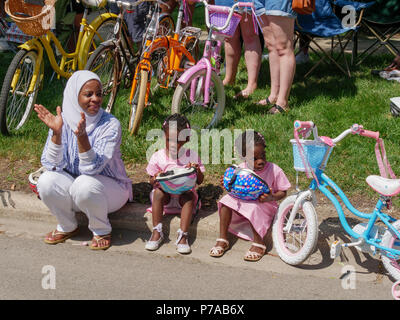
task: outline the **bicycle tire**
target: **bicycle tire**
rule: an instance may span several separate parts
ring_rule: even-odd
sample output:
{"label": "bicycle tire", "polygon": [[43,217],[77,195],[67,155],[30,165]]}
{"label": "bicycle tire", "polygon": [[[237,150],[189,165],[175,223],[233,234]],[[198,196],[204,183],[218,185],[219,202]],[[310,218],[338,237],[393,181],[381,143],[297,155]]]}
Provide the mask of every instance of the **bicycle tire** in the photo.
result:
{"label": "bicycle tire", "polygon": [[95,72],[101,78],[103,93],[103,105],[105,105],[105,111],[111,114],[119,88],[121,80],[121,61],[119,55],[115,53],[116,47],[114,43],[110,42],[105,44],[101,44],[88,59],[85,69]]}
{"label": "bicycle tire", "polygon": [[[285,232],[283,229],[289,217],[297,196],[293,195],[288,197],[280,204],[278,212],[274,219],[272,236],[275,248],[280,258],[286,263],[290,265],[298,265],[302,263],[312,254],[316,247],[318,240],[318,225],[317,216],[313,204],[309,201],[305,201],[299,209],[293,222],[290,232]],[[299,241],[296,237],[300,232],[300,239],[305,230],[305,241],[300,240],[300,246],[296,246],[296,243],[292,243],[288,242],[289,236],[293,237],[293,241]]]}
{"label": "bicycle tire", "polygon": [[104,36],[100,39],[95,32],[89,32],[87,40],[82,42],[80,50],[84,50],[87,54],[84,61],[82,61],[82,65],[85,66],[87,62],[90,57],[100,45],[102,43],[110,39],[114,36],[113,30],[117,21],[116,17],[112,16],[109,16],[102,21],[95,31],[101,35],[99,36]]}
{"label": "bicycle tire", "polygon": [[[210,92],[210,102],[208,106],[204,106],[204,99],[203,95],[204,91],[204,85],[203,85],[206,73],[206,69],[201,69],[193,74],[186,83],[178,84],[173,95],[171,110],[172,114],[177,113],[184,114],[188,119],[191,125],[191,128],[195,130],[206,129],[216,126],[222,117],[225,105],[225,93],[222,81],[218,75],[213,70],[211,75]],[[192,81],[197,84],[195,90],[196,94],[194,103],[190,101],[190,92]]]}
{"label": "bicycle tire", "polygon": [[[394,259],[387,256],[383,253],[382,254],[382,262],[385,268],[388,272],[396,281],[400,281],[400,267],[399,262]],[[387,229],[382,237],[382,243],[381,241],[382,246],[390,248],[395,248],[400,251],[400,245],[395,241],[400,242],[399,241],[393,232],[389,229],[388,230]],[[400,220],[396,220],[392,225],[396,230],[400,231]]]}
{"label": "bicycle tire", "polygon": [[159,27],[157,32],[157,36],[165,36],[169,35],[173,32],[174,32],[175,27],[175,23],[171,16],[169,15],[164,15],[159,18]]}
{"label": "bicycle tire", "polygon": [[[29,96],[25,96],[33,75],[33,71],[37,62],[37,52],[33,50],[29,51],[22,49],[15,55],[5,75],[0,95],[0,130],[3,135],[8,135],[21,129],[29,118],[38,93],[43,71],[43,63],[40,68],[39,78],[36,83],[33,91]],[[14,92],[10,92],[14,76],[18,71],[19,77]],[[21,97],[21,99],[16,98]]]}
{"label": "bicycle tire", "polygon": [[140,79],[136,87],[136,91],[132,100],[131,105],[131,110],[129,124],[129,129],[132,134],[136,135],[139,129],[140,123],[142,119],[143,113],[145,106],[146,95],[149,72],[145,70],[140,70]]}

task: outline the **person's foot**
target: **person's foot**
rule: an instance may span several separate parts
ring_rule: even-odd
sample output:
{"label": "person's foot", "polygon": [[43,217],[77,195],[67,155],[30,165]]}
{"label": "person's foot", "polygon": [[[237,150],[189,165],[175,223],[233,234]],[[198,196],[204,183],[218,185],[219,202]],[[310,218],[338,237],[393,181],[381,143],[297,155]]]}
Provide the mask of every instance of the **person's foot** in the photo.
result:
{"label": "person's foot", "polygon": [[63,232],[56,230],[53,231],[47,234],[46,235],[44,241],[45,243],[50,244],[57,244],[65,241],[78,233],[78,228],[76,228],[76,229],[70,232]]}
{"label": "person's foot", "polygon": [[244,260],[249,261],[259,261],[264,255],[266,250],[266,246],[263,244],[261,244],[253,242],[252,245],[245,255],[244,258]]}
{"label": "person's foot", "polygon": [[221,238],[220,238],[216,240],[216,245],[212,248],[211,249],[209,254],[213,257],[219,257],[223,256],[225,252],[229,249],[229,244],[228,240]]}
{"label": "person's foot", "polygon": [[108,249],[111,245],[111,234],[107,234],[105,235],[100,236],[98,235],[94,235],[92,239],[92,242],[90,246],[90,249],[95,250],[104,250]]}
{"label": "person's foot", "polygon": [[275,103],[276,99],[273,99],[269,97],[265,98],[267,99],[263,99],[257,102],[256,104],[260,106],[268,106],[266,107],[273,106]]}
{"label": "person's foot", "polygon": [[243,98],[246,99],[254,92],[256,88],[253,89],[249,88],[245,88],[245,89],[236,94],[234,97],[235,101],[237,99]]}
{"label": "person's foot", "polygon": [[309,54],[307,53],[302,52],[304,51],[299,51],[301,52],[297,54],[295,58],[296,60],[296,64],[303,64],[309,62],[310,58],[309,59]]}
{"label": "person's foot", "polygon": [[288,107],[283,107],[277,104],[274,104],[272,108],[269,109],[267,113],[270,114],[286,113],[288,111],[287,108]]}

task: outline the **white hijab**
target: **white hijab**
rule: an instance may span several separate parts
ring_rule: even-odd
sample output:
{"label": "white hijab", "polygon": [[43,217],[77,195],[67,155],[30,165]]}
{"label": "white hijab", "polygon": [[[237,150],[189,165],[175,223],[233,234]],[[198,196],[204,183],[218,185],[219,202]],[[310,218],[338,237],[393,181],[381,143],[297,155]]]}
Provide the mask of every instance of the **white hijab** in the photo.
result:
{"label": "white hijab", "polygon": [[73,131],[76,131],[78,122],[81,120],[81,112],[84,112],[86,117],[86,131],[88,135],[96,126],[102,115],[104,110],[100,108],[97,114],[92,116],[85,112],[80,106],[78,101],[78,97],[81,89],[86,82],[93,79],[98,80],[101,84],[101,81],[97,74],[87,70],[81,70],[73,73],[67,82],[64,92],[62,107],[62,112],[64,120],[69,126]]}

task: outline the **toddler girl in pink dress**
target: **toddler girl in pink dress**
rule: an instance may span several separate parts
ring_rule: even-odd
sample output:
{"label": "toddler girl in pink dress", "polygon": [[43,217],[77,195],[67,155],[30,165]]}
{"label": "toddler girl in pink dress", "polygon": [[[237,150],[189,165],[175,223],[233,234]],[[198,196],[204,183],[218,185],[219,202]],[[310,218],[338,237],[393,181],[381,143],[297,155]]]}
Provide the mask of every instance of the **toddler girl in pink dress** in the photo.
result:
{"label": "toddler girl in pink dress", "polygon": [[197,184],[203,183],[205,169],[197,153],[192,150],[183,148],[183,145],[189,141],[190,133],[190,124],[184,115],[177,114],[173,114],[165,120],[162,128],[165,135],[165,143],[166,147],[154,153],[150,159],[146,170],[150,177],[150,183],[154,186],[150,196],[152,203],[152,207],[147,209],[152,214],[153,230],[151,238],[146,244],[145,249],[152,251],[157,250],[163,240],[162,223],[162,219],[163,213],[168,214],[181,214],[180,228],[178,231],[178,237],[176,243],[178,253],[190,253],[191,249],[188,242],[188,231],[192,216],[196,211],[196,207],[198,200],[198,195],[195,188],[180,195],[170,194],[163,191],[158,183],[155,179],[160,173],[165,172],[174,168],[195,167],[197,172]]}
{"label": "toddler girl in pink dress", "polygon": [[[277,201],[286,197],[286,192],[291,186],[286,176],[281,168],[275,164],[267,161],[265,150],[266,146],[264,137],[260,133],[251,130],[247,130],[235,140],[235,145],[240,157],[244,161],[238,167],[251,169],[267,183],[271,191],[269,194],[262,194],[256,201],[248,200],[248,201],[235,198],[228,194],[223,197],[218,203],[218,207],[220,218],[220,235],[215,246],[210,250],[210,256],[215,257],[221,257],[229,248],[229,242],[227,238],[228,231],[237,236],[246,240],[253,241],[252,245],[245,255],[243,260],[250,261],[259,261],[265,253],[266,247],[263,239],[272,223],[278,208]],[[222,178],[220,183],[223,185]]]}

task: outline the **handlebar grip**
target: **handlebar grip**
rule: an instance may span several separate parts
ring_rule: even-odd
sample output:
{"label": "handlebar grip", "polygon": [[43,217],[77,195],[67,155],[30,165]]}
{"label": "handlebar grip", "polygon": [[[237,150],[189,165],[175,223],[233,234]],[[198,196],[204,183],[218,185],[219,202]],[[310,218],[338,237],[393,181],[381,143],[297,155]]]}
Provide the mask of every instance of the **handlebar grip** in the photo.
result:
{"label": "handlebar grip", "polygon": [[294,123],[294,129],[297,130],[303,128],[312,128],[314,127],[314,123],[311,121],[305,121],[295,120]]}
{"label": "handlebar grip", "polygon": [[226,6],[210,5],[208,5],[208,8],[209,10],[214,12],[229,13],[231,8]]}
{"label": "handlebar grip", "polygon": [[379,135],[380,135],[378,131],[377,132],[361,129],[359,133],[362,136],[372,138],[376,140],[379,139]]}
{"label": "handlebar grip", "polygon": [[238,5],[238,7],[254,7],[253,3],[251,2],[239,2]]}

